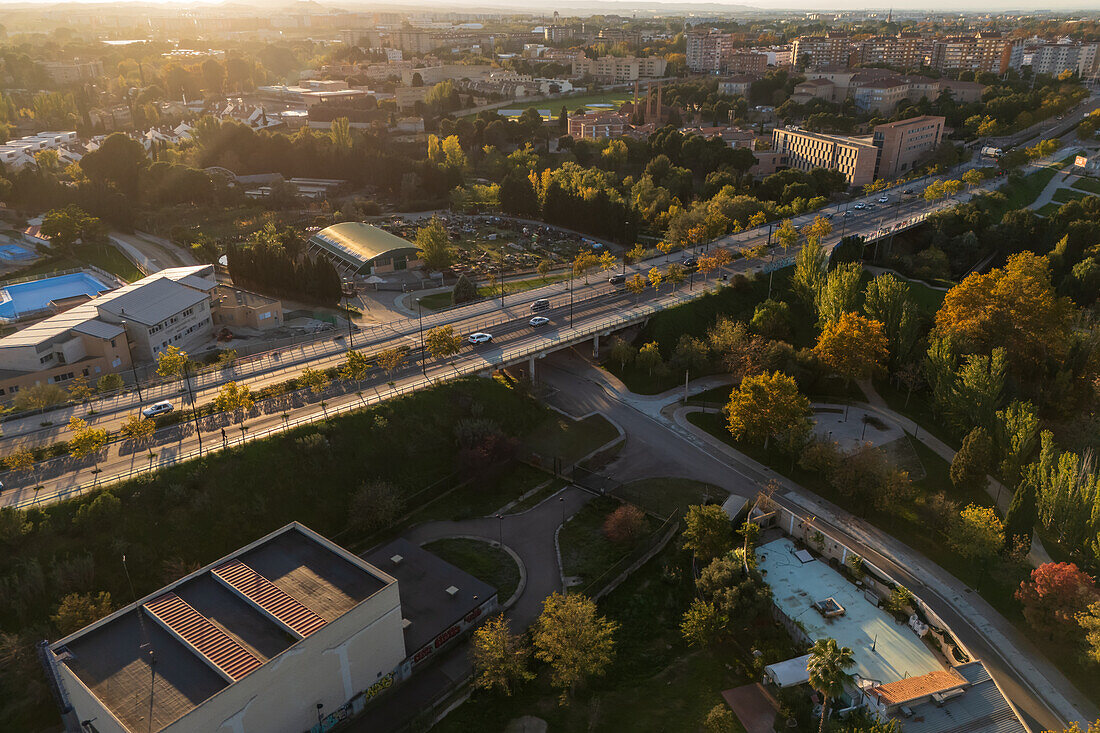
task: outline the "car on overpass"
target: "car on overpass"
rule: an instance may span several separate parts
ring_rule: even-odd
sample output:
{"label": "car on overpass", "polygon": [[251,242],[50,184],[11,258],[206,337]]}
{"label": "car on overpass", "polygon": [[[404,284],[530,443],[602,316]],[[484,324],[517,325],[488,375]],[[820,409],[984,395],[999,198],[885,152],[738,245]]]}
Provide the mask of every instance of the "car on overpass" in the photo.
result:
{"label": "car on overpass", "polygon": [[173,404],[169,400],[164,400],[155,403],[141,410],[141,414],[146,418],[153,418],[163,414],[165,414],[174,410]]}
{"label": "car on overpass", "polygon": [[493,338],[491,334],[483,332],[476,332],[468,335],[467,341],[472,345],[477,345],[491,342]]}
{"label": "car on overpass", "polygon": [[550,319],[546,317],[542,316],[535,316],[529,320],[529,325],[533,327],[540,327],[545,325],[549,323]]}

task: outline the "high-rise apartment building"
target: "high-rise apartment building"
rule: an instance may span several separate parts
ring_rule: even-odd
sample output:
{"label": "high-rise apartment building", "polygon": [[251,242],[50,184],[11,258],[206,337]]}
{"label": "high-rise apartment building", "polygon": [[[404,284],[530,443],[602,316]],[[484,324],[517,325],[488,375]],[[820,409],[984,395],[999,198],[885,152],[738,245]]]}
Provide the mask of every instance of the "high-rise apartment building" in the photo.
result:
{"label": "high-rise apartment building", "polygon": [[906,32],[891,36],[882,36],[866,40],[860,44],[859,60],[862,65],[882,64],[899,69],[912,69],[927,65],[930,59],[932,47],[932,40],[920,33]]}
{"label": "high-rise apartment building", "polygon": [[1012,56],[1013,42],[994,31],[983,31],[971,36],[958,36],[936,39],[933,44],[931,60],[931,66],[939,71],[958,70],[1003,74],[1008,70]]}
{"label": "high-rise apartment building", "polygon": [[[1095,43],[1086,44],[1068,43],[1045,43],[1031,49],[1031,68],[1034,73],[1055,76],[1067,71],[1086,77],[1094,75],[1096,71],[1099,44]],[[1022,64],[1014,63],[1013,67],[1019,69]],[[1018,57],[1014,53],[1014,60]]]}
{"label": "high-rise apartment building", "polygon": [[700,30],[687,33],[686,41],[686,60],[688,68],[692,71],[698,73],[720,73],[723,68],[723,61],[731,55],[733,48],[733,40],[729,34],[714,30]]}

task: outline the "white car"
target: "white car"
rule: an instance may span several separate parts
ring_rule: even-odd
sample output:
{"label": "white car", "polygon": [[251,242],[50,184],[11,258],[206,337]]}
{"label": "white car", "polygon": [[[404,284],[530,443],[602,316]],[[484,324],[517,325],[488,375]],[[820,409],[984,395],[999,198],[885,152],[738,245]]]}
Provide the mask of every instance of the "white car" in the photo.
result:
{"label": "white car", "polygon": [[170,401],[164,400],[153,404],[141,410],[142,415],[147,418],[152,418],[173,411],[174,407]]}
{"label": "white car", "polygon": [[491,342],[493,338],[491,334],[480,332],[476,332],[469,335],[467,340],[470,344],[475,345]]}
{"label": "white car", "polygon": [[884,204],[889,202],[889,196],[884,194],[878,200],[879,203],[883,203]]}
{"label": "white car", "polygon": [[852,208],[855,209],[862,209],[866,208],[866,204],[863,202],[858,202],[854,204],[853,204]]}
{"label": "white car", "polygon": [[549,323],[550,319],[546,317],[541,316],[537,316],[530,319],[529,324],[533,327],[538,327],[543,326]]}

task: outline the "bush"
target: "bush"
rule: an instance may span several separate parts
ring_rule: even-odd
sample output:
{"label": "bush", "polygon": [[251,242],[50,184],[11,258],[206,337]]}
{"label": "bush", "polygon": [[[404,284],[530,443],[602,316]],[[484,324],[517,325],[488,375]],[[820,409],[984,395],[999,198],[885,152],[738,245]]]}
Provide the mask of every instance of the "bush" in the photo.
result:
{"label": "bush", "polygon": [[453,305],[458,305],[478,299],[477,287],[464,274],[461,275],[456,283],[452,292],[452,301]]}
{"label": "bush", "polygon": [[391,524],[399,518],[404,508],[404,500],[400,490],[390,483],[379,480],[364,484],[356,491],[352,498],[350,510],[353,523],[368,531],[375,531]]}
{"label": "bush", "polygon": [[703,728],[706,733],[731,733],[735,730],[733,713],[725,704],[719,703],[712,708],[705,717],[703,724]]}
{"label": "bush", "polygon": [[603,534],[610,541],[617,544],[629,544],[638,539],[645,527],[645,516],[641,509],[631,504],[623,504],[608,516],[603,526]]}

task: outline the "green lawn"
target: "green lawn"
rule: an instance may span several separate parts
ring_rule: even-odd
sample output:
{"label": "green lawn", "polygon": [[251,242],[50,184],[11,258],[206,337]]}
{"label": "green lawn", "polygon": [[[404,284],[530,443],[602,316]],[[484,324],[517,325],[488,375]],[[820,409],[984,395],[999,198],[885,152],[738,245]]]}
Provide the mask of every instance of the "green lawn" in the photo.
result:
{"label": "green lawn", "polygon": [[1072,187],[1076,189],[1094,194],[1100,195],[1100,180],[1089,178],[1080,178],[1076,181],[1075,181]]}
{"label": "green lawn", "polygon": [[139,269],[114,246],[109,244],[78,246],[74,254],[47,258],[21,269],[8,274],[2,280],[41,275],[57,271],[78,268],[88,265],[93,265],[119,277],[130,283],[145,276]]}
{"label": "green lawn", "polygon": [[1081,199],[1089,196],[1089,193],[1082,191],[1076,191],[1070,188],[1060,188],[1056,190],[1052,196],[1053,201],[1063,204],[1073,200]]}
{"label": "green lawn", "polygon": [[[569,274],[560,274],[505,282],[505,295],[523,292],[567,279]],[[452,307],[452,293],[448,291],[435,293],[420,298],[420,303],[425,309],[434,311]],[[483,285],[478,288],[478,295],[484,298],[500,296],[500,288],[499,284],[492,287]]]}
{"label": "green lawn", "polygon": [[498,599],[501,604],[510,599],[518,586],[520,578],[520,571],[512,557],[499,548],[478,540],[457,538],[440,540],[424,545],[424,549],[428,550],[450,563],[497,589]]}
{"label": "green lawn", "polygon": [[578,422],[556,412],[551,412],[546,419],[524,438],[524,444],[535,453],[552,462],[554,458],[560,458],[563,466],[574,463],[598,448],[617,438],[619,434],[615,427],[607,419],[600,415],[593,415]]}
{"label": "green lawn", "polygon": [[1061,206],[1061,204],[1053,202],[1049,202],[1036,210],[1037,214],[1044,217],[1049,217],[1057,213]]}
{"label": "green lawn", "polygon": [[1027,207],[1034,202],[1058,172],[1055,167],[1047,167],[1028,176],[1018,179],[1011,175],[1008,180],[1000,189],[1008,199],[1007,209],[1009,210]]}
{"label": "green lawn", "polygon": [[615,573],[608,572],[618,563],[646,544],[650,536],[660,525],[657,521],[647,516],[645,520],[645,529],[634,541],[621,544],[613,543],[603,535],[604,521],[623,503],[609,497],[597,497],[586,505],[569,520],[559,535],[563,571],[565,575],[580,578],[576,590],[590,595],[614,578]]}
{"label": "green lawn", "polygon": [[703,482],[680,478],[651,478],[628,483],[615,490],[615,495],[661,517],[666,517],[674,513],[681,514],[685,512],[688,506],[708,503],[721,503],[729,496],[729,492],[722,488]]}
{"label": "green lawn", "polygon": [[517,463],[499,475],[488,475],[477,478],[430,504],[425,505],[408,518],[408,526],[430,521],[467,519],[489,515],[551,478],[550,474],[526,464]]}

